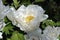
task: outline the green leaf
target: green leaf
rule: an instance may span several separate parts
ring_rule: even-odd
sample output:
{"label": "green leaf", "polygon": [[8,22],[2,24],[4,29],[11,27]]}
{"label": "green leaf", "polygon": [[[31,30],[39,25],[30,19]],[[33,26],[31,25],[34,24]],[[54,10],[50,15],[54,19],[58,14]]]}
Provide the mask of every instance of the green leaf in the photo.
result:
{"label": "green leaf", "polygon": [[57,39],[58,40],[60,40],[60,34]]}
{"label": "green leaf", "polygon": [[42,23],[44,24],[45,23],[47,25],[54,26],[55,24],[55,22],[51,20],[47,20]]}
{"label": "green leaf", "polygon": [[44,0],[35,0],[35,2],[42,2],[46,0]]}
{"label": "green leaf", "polygon": [[60,26],[60,21],[58,21],[57,23],[56,21],[56,26]]}
{"label": "green leaf", "polygon": [[2,0],[3,4],[7,4],[6,1],[7,0]]}
{"label": "green leaf", "polygon": [[43,30],[46,26],[50,25],[51,26],[55,26],[56,25],[54,21],[50,20],[46,20],[42,22],[42,28]]}
{"label": "green leaf", "polygon": [[16,31],[14,32],[13,33],[11,39],[12,40],[25,40],[23,34],[19,33]]}
{"label": "green leaf", "polygon": [[7,40],[12,40],[8,38],[7,38]]}
{"label": "green leaf", "polygon": [[8,31],[14,31],[13,28],[12,24],[9,22],[9,24],[8,22],[4,28],[3,28],[2,32],[6,34],[6,35],[11,33]]}
{"label": "green leaf", "polygon": [[13,0],[13,3],[16,9],[19,5],[19,4],[18,0]]}
{"label": "green leaf", "polygon": [[7,17],[4,17],[4,22],[6,23],[11,22]]}
{"label": "green leaf", "polygon": [[21,5],[25,5],[26,6],[30,4],[31,4],[30,0],[22,0]]}

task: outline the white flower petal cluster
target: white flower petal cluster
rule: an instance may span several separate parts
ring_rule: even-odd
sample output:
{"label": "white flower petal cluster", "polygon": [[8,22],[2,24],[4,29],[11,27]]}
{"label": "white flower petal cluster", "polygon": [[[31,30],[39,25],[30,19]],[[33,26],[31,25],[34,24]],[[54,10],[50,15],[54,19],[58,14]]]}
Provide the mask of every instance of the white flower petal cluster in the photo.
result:
{"label": "white flower petal cluster", "polygon": [[60,27],[55,27],[47,26],[45,30],[42,32],[45,33],[41,36],[43,36],[42,40],[57,40],[57,39],[60,34]]}
{"label": "white flower petal cluster", "polygon": [[[41,29],[39,28],[40,22],[41,22],[49,17],[47,16],[49,15],[44,14],[44,12],[45,12],[41,6],[35,5],[30,5],[26,7],[27,6],[22,5],[22,7],[21,5],[17,11],[13,8],[11,8],[9,14],[8,12],[7,17],[12,21],[13,25],[14,25],[18,26],[21,30],[27,32],[27,35],[25,35],[25,40],[41,40]],[[27,38],[28,37],[30,38]]]}
{"label": "white flower petal cluster", "polygon": [[[38,6],[38,5],[30,5],[26,7],[23,5],[21,7],[19,7],[19,9],[17,11],[13,8],[10,9],[13,10],[11,11],[10,14],[8,12],[7,16],[12,22],[14,25],[17,25],[22,30],[24,31],[27,32],[27,31],[32,31],[32,30],[35,30],[36,28],[39,28],[39,24],[40,24],[40,22],[42,22],[44,20],[48,18],[48,15],[44,14],[45,11],[42,8],[41,6]],[[12,11],[13,11],[13,12]]]}
{"label": "white flower petal cluster", "polygon": [[41,40],[42,36],[41,32],[42,32],[40,28],[37,29],[37,30],[30,32],[27,33],[27,35],[24,35],[25,39],[26,40]]}
{"label": "white flower petal cluster", "polygon": [[5,24],[3,21],[3,19],[6,15],[8,13],[9,7],[8,6],[4,6],[2,2],[2,0],[0,0],[0,32]]}
{"label": "white flower petal cluster", "polygon": [[0,0],[0,21],[5,17],[8,11],[9,7],[8,6],[4,6],[2,2],[2,0]]}
{"label": "white flower petal cluster", "polygon": [[[41,34],[40,30],[38,31],[35,30],[35,32],[33,31],[33,32],[30,32],[30,34],[29,35],[26,35],[24,36],[25,37],[25,40],[59,40],[59,38],[58,37],[60,36],[60,27],[54,27],[54,26],[53,27],[52,26],[47,26],[43,32],[43,34]],[[38,32],[40,32],[40,34],[38,34]],[[38,35],[41,37],[38,37]],[[28,38],[28,37],[30,37]],[[37,33],[37,34],[36,33]],[[35,34],[35,35],[34,35]]]}
{"label": "white flower petal cluster", "polygon": [[0,32],[0,39],[4,38],[2,36],[2,32]]}

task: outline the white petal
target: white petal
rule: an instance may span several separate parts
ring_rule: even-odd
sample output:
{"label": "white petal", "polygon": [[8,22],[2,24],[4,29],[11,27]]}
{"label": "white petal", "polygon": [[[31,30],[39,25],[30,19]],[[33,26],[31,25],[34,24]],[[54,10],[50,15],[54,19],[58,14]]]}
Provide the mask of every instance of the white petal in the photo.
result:
{"label": "white petal", "polygon": [[38,16],[42,17],[40,16],[43,15],[44,11],[45,12],[41,6],[35,5],[29,5],[26,9],[27,14],[29,14],[29,12],[32,12],[32,16],[33,15],[37,17]]}
{"label": "white petal", "polygon": [[24,36],[26,40],[34,40],[32,39],[36,40],[40,40],[41,38],[41,28],[40,30],[39,28],[31,32],[27,32],[27,35]]}
{"label": "white petal", "polygon": [[2,36],[2,32],[0,32],[0,39],[4,38]]}
{"label": "white petal", "polygon": [[40,22],[41,22],[47,19],[48,17],[49,16],[45,14],[40,18]]}
{"label": "white petal", "polygon": [[9,9],[9,7],[8,6],[4,6],[2,2],[2,0],[0,0],[0,20],[4,18],[6,15]]}
{"label": "white petal", "polygon": [[6,24],[2,21],[0,21],[0,30],[1,32]]}
{"label": "white petal", "polygon": [[13,25],[16,25],[16,22],[14,16],[16,10],[12,7],[9,9],[9,11],[7,15],[8,19],[12,21]]}
{"label": "white petal", "polygon": [[24,11],[26,7],[23,5],[21,5],[17,11],[19,12],[20,11]]}
{"label": "white petal", "polygon": [[56,27],[47,26],[45,30],[43,32],[44,37],[48,40],[56,40],[59,35],[58,31]]}

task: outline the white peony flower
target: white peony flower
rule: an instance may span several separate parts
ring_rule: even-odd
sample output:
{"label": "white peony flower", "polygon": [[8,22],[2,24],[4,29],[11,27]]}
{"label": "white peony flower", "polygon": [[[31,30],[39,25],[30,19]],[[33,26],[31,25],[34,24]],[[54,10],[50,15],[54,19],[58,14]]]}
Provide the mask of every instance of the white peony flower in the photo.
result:
{"label": "white peony flower", "polygon": [[2,36],[2,32],[0,32],[0,39],[4,38]]}
{"label": "white peony flower", "polygon": [[57,39],[60,34],[60,27],[55,27],[47,26],[45,30],[43,31],[43,35],[42,40],[57,40]]}
{"label": "white peony flower", "polygon": [[[27,35],[25,35],[25,38],[26,40],[32,40],[35,39],[35,40],[40,40],[41,37],[41,29],[39,28],[40,22],[42,22],[44,20],[48,18],[48,15],[44,14],[45,11],[42,9],[43,8],[37,5],[30,5],[26,7],[23,5],[17,11],[14,8],[11,8],[10,12],[7,14],[7,16],[12,21],[13,24],[19,27],[20,29],[24,31],[27,32]],[[28,39],[27,37],[29,37]],[[26,36],[28,36],[26,37]]]}
{"label": "white peony flower", "polygon": [[[45,11],[42,9],[43,8],[37,5],[30,5],[26,7],[23,5],[16,12],[14,8],[11,8],[12,11],[10,12],[10,14],[7,14],[7,17],[10,19],[14,25],[17,25],[22,30],[26,32],[31,31],[36,29],[39,28],[39,24],[40,24],[40,22],[42,22],[44,20],[48,18],[48,15],[44,14]],[[12,12],[13,11],[13,12]]]}

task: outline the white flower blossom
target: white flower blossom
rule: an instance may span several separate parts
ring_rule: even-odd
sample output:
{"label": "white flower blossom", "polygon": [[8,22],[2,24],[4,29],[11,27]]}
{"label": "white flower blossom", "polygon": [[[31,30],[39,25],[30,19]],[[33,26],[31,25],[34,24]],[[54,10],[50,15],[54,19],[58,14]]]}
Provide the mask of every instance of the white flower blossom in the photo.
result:
{"label": "white flower blossom", "polygon": [[2,36],[2,32],[0,32],[0,39],[4,38]]}
{"label": "white flower blossom", "polygon": [[[18,26],[21,30],[27,32],[27,35],[24,36],[28,36],[24,38],[27,40],[31,40],[35,39],[36,40],[40,40],[41,38],[41,29],[39,28],[40,22],[41,22],[49,17],[47,16],[49,15],[44,14],[44,12],[45,12],[41,6],[35,5],[30,5],[26,7],[23,5],[17,10],[17,11],[13,8],[12,7],[10,13],[7,14],[7,17],[12,21],[13,25],[14,25]],[[27,38],[28,37],[30,38]]]}
{"label": "white flower blossom", "polygon": [[57,39],[60,34],[60,27],[55,27],[47,26],[45,30],[43,31],[42,40],[57,40]]}
{"label": "white flower blossom", "polygon": [[43,8],[37,5],[30,5],[26,7],[23,5],[17,10],[16,12],[14,8],[11,8],[13,12],[10,12],[10,14],[7,14],[7,17],[11,20],[13,24],[18,26],[21,30],[26,31],[24,32],[35,30],[37,28],[39,28],[40,21],[41,22],[49,17],[47,16],[49,15],[44,14],[45,11],[42,9]]}

